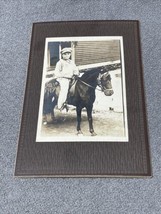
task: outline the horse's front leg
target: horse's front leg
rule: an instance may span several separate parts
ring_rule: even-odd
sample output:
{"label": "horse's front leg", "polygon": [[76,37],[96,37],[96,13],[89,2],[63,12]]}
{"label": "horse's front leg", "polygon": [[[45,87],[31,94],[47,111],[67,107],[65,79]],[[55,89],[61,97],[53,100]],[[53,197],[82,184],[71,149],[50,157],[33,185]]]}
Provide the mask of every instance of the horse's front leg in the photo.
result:
{"label": "horse's front leg", "polygon": [[78,105],[76,108],[77,116],[77,135],[82,134],[81,127],[81,115],[82,107],[81,109]]}
{"label": "horse's front leg", "polygon": [[93,104],[92,106],[88,106],[86,107],[87,111],[88,120],[89,124],[89,130],[91,134],[91,136],[95,136],[98,135],[94,132],[93,125],[93,121],[92,114]]}

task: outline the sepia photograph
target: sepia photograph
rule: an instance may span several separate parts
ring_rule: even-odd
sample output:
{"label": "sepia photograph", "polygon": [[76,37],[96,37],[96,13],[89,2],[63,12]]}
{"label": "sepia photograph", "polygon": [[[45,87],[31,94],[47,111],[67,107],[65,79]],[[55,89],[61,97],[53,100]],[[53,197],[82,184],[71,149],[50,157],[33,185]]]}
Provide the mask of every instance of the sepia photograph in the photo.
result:
{"label": "sepia photograph", "polygon": [[41,91],[37,127],[36,142],[107,142],[128,142],[128,130],[126,96],[126,83],[125,85],[126,73],[124,63],[124,58],[123,37],[119,36],[95,36],[93,37],[90,36],[86,37],[64,37],[46,38],[44,50],[43,75],[42,74]]}

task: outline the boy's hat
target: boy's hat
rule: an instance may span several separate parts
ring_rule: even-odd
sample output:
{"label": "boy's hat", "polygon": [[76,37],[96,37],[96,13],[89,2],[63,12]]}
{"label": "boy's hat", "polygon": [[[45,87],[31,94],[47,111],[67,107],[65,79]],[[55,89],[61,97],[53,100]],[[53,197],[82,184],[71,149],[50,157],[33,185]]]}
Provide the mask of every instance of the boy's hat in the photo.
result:
{"label": "boy's hat", "polygon": [[70,48],[63,48],[61,51],[62,54],[67,53],[71,53],[72,51],[72,49]]}

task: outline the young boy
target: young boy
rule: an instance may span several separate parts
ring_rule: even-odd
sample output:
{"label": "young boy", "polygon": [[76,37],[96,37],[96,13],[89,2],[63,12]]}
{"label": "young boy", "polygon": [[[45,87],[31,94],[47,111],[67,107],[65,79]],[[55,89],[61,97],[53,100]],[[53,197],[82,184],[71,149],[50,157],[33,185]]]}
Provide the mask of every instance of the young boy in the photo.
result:
{"label": "young boy", "polygon": [[59,60],[56,65],[55,72],[54,70],[55,77],[60,84],[60,91],[58,99],[58,109],[63,109],[64,104],[67,98],[68,91],[69,87],[70,80],[75,76],[79,76],[79,71],[74,62],[70,59],[72,50],[70,49],[72,48],[65,48],[61,50],[62,57],[63,58]]}

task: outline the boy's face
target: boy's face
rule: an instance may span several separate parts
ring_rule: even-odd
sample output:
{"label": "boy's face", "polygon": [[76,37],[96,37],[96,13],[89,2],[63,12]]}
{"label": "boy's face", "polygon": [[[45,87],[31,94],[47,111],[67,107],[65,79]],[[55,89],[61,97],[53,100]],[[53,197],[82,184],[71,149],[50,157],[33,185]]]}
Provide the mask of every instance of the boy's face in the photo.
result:
{"label": "boy's face", "polygon": [[70,58],[71,54],[70,52],[67,52],[62,54],[62,58],[65,60],[68,60]]}

